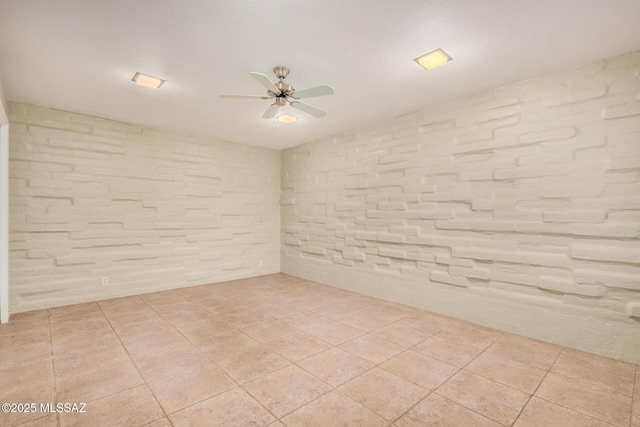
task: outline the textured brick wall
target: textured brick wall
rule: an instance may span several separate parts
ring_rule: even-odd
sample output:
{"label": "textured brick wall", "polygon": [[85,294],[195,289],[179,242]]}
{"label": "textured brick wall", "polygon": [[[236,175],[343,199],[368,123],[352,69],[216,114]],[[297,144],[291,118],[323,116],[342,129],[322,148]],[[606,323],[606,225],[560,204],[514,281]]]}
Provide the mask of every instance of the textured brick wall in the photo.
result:
{"label": "textured brick wall", "polygon": [[[10,104],[10,307],[13,312],[132,294],[279,272],[279,180],[280,158],[278,151],[172,133],[61,111],[17,104]],[[110,286],[103,287],[100,280],[108,275]]]}
{"label": "textured brick wall", "polygon": [[640,52],[545,76],[411,114],[367,128],[291,148],[282,153],[281,193],[282,272],[411,304],[504,329],[619,358],[640,361]]}

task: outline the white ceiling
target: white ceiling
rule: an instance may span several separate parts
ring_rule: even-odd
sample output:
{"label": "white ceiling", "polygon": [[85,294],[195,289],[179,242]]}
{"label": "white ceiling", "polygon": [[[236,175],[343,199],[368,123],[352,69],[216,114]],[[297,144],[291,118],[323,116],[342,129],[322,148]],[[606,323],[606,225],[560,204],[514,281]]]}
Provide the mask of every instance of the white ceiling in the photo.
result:
{"label": "white ceiling", "polygon": [[[0,74],[9,100],[84,113],[127,122],[221,138],[230,141],[281,149],[437,104],[554,71],[640,49],[640,0],[621,0],[267,0],[0,0]],[[265,90],[247,74],[254,70],[274,77],[271,68],[283,64],[292,70],[287,80],[296,90],[327,83],[335,88],[335,95],[305,101],[329,113],[320,120],[287,106],[283,110],[301,118],[294,124],[277,126],[277,120],[260,118],[271,101],[255,99],[232,100],[219,98],[220,94],[264,95]],[[428,73],[413,62],[414,58],[441,46],[455,61]],[[130,80],[136,70],[168,80],[156,91],[135,85]]]}

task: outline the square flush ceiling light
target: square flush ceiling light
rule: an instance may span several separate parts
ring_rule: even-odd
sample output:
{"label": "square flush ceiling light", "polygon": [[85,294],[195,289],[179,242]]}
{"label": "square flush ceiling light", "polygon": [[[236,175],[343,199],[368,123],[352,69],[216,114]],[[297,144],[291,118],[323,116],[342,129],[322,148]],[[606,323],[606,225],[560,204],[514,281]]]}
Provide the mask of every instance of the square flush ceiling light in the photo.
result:
{"label": "square flush ceiling light", "polygon": [[132,79],[132,81],[139,85],[150,88],[155,89],[159,88],[166,80],[161,79],[148,75],[138,72],[136,72]]}
{"label": "square flush ceiling light", "polygon": [[445,64],[453,59],[445,52],[441,49],[437,49],[426,54],[414,59],[415,63],[416,62],[424,68],[428,70],[432,70]]}
{"label": "square flush ceiling light", "polygon": [[283,123],[289,124],[294,122],[298,119],[296,117],[288,114],[283,114],[279,116],[278,115],[278,120]]}

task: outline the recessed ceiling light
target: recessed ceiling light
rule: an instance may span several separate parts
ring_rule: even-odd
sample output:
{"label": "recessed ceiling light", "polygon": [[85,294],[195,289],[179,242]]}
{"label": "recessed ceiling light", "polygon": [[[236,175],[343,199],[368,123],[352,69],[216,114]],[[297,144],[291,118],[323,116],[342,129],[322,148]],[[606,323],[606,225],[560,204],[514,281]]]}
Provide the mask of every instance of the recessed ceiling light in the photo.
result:
{"label": "recessed ceiling light", "polygon": [[283,123],[289,124],[294,122],[298,119],[296,117],[288,114],[283,114],[279,116],[278,115],[278,120]]}
{"label": "recessed ceiling light", "polygon": [[413,60],[423,67],[428,70],[432,70],[445,64],[453,59],[445,52],[441,49],[437,49],[430,52]]}
{"label": "recessed ceiling light", "polygon": [[150,88],[156,89],[160,87],[166,80],[161,79],[148,75],[138,72],[136,72],[132,79],[132,81],[139,85]]}

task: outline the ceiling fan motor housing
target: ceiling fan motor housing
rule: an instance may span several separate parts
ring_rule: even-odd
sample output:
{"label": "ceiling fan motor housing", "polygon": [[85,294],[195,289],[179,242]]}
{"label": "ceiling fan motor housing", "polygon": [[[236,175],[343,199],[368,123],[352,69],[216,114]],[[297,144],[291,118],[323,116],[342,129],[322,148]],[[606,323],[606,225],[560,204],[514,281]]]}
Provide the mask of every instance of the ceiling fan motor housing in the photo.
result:
{"label": "ceiling fan motor housing", "polygon": [[320,96],[331,95],[335,92],[332,87],[325,85],[305,89],[296,93],[294,87],[284,82],[290,71],[287,67],[281,66],[275,66],[272,71],[278,78],[278,82],[272,82],[268,76],[257,72],[248,73],[259,83],[267,89],[268,96],[221,95],[221,97],[228,98],[250,98],[271,99],[274,101],[262,116],[263,118],[268,119],[275,117],[279,108],[285,106],[289,103],[292,107],[305,112],[316,117],[323,117],[326,112],[299,101],[299,99],[315,97]]}
{"label": "ceiling fan motor housing", "polygon": [[[273,68],[273,72],[274,72],[280,81],[273,83],[278,89],[281,93],[275,93],[272,91],[268,91],[269,95],[278,98],[283,98],[285,99],[291,96],[291,95],[295,90],[292,86],[284,82],[284,79],[288,76],[289,72],[288,68],[284,66],[277,66]],[[277,104],[280,105],[285,105],[283,104]]]}
{"label": "ceiling fan motor housing", "polygon": [[277,66],[273,68],[273,71],[279,79],[283,79],[286,78],[289,73],[290,70],[287,67],[283,66]]}

